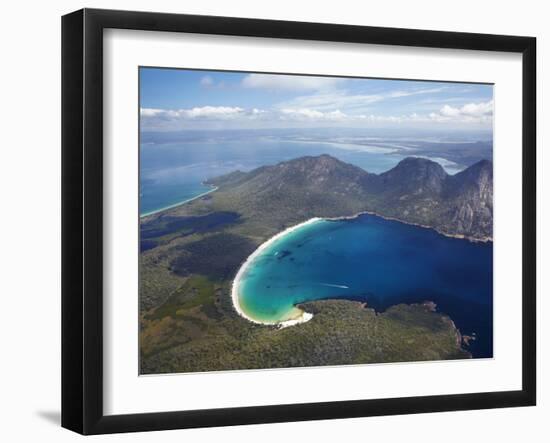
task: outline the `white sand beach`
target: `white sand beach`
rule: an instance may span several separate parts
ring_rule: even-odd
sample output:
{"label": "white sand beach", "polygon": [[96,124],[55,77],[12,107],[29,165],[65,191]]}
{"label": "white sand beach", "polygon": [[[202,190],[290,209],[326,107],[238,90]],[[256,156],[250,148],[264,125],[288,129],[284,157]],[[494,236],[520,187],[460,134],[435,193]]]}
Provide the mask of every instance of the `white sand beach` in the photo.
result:
{"label": "white sand beach", "polygon": [[140,215],[140,218],[142,218],[156,214],[177,207],[195,200],[213,192],[217,190],[219,188],[215,186],[213,186],[213,188],[209,190],[194,197],[185,200],[165,207],[143,214]]}
{"label": "white sand beach", "polygon": [[240,268],[237,273],[232,285],[232,291],[231,295],[233,305],[238,314],[244,318],[254,323],[268,325],[277,325],[282,328],[306,322],[313,318],[313,315],[297,308],[294,308],[299,312],[296,317],[280,322],[271,322],[261,321],[251,317],[245,313],[240,305],[239,294],[239,285],[240,281],[248,267],[257,256],[274,242],[278,239],[306,225],[322,220],[322,218],[316,217],[290,227],[278,233],[260,245],[247,259]]}

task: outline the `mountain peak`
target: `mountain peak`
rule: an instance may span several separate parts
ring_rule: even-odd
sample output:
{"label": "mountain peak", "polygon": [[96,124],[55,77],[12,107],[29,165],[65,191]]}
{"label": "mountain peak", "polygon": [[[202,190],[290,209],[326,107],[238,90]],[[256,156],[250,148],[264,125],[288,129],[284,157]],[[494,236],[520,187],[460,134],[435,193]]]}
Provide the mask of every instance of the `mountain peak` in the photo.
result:
{"label": "mountain peak", "polygon": [[263,166],[249,172],[244,176],[239,176],[237,180],[221,181],[214,179],[209,182],[221,186],[222,190],[230,191],[240,199],[248,201],[247,205],[254,205],[260,207],[279,204],[283,205],[282,212],[286,211],[290,201],[299,201],[304,202],[298,213],[308,213],[313,210],[313,206],[317,204],[341,209],[326,215],[336,215],[349,212],[353,206],[346,203],[350,197],[359,208],[360,199],[364,194],[365,183],[371,175],[359,167],[344,162],[326,154],[316,156],[308,156],[296,158],[273,165]]}
{"label": "mountain peak", "polygon": [[431,226],[443,232],[480,238],[490,238],[492,234],[492,162],[483,160],[454,175],[448,175],[440,164],[426,158],[412,157],[405,158],[393,168],[381,174],[371,174],[356,166],[344,162],[327,154],[316,156],[308,156],[293,159],[273,165],[263,166],[249,172],[236,172],[208,182],[220,187],[219,195],[243,208],[259,220],[264,220],[267,216],[272,224],[274,218],[281,221],[282,228],[291,221],[298,222],[313,217],[330,217],[353,214],[364,211],[371,211],[400,220]]}
{"label": "mountain peak", "polygon": [[452,176],[462,180],[466,179],[468,181],[476,181],[482,179],[488,179],[492,180],[493,163],[489,160],[483,159],[468,167],[462,171]]}
{"label": "mountain peak", "polygon": [[487,159],[483,159],[475,163],[468,168],[466,169],[472,169],[483,170],[492,171],[493,165],[492,161],[491,161]]}
{"label": "mountain peak", "polygon": [[487,159],[483,159],[474,164],[482,165],[480,166],[487,167],[492,167],[492,161],[491,161]]}
{"label": "mountain peak", "polygon": [[422,170],[432,172],[440,175],[444,175],[446,174],[442,166],[438,163],[432,160],[426,158],[420,157],[410,156],[412,157],[407,157],[400,161],[393,169],[403,169],[412,170],[410,169]]}
{"label": "mountain peak", "polygon": [[416,194],[427,192],[440,192],[444,181],[448,176],[442,166],[438,163],[428,159],[419,157],[407,157],[399,162],[395,167],[380,175],[384,184],[391,183],[400,192],[407,191]]}
{"label": "mountain peak", "polygon": [[328,166],[341,165],[345,165],[347,164],[334,157],[328,154],[322,154],[317,156],[305,156],[293,159],[280,163],[281,164],[294,164],[292,165],[301,164],[308,164],[312,165],[316,164]]}
{"label": "mountain peak", "polygon": [[[362,176],[367,174],[367,172],[356,166],[344,162],[327,154],[323,154],[318,156],[306,156],[286,161],[270,167],[266,169],[278,175],[284,173],[286,179],[294,181],[298,178],[311,182],[320,179],[338,178],[357,179]],[[289,175],[294,173],[299,177]]]}

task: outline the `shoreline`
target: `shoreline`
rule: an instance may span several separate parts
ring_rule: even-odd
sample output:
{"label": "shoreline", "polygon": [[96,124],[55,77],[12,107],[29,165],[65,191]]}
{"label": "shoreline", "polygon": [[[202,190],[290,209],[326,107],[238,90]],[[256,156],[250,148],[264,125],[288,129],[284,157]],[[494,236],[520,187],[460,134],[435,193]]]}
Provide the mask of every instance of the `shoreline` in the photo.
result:
{"label": "shoreline", "polygon": [[395,217],[385,216],[380,214],[373,211],[362,211],[351,216],[329,217],[319,217],[322,219],[330,221],[345,220],[349,220],[357,218],[363,215],[371,215],[390,221],[394,221],[405,224],[435,231],[439,234],[444,236],[450,238],[460,239],[469,241],[473,243],[486,243],[493,242],[493,237],[488,237],[478,238],[465,235],[461,234],[451,234],[428,225],[424,225],[419,223],[411,222],[402,220]]}
{"label": "shoreline", "polygon": [[231,296],[233,307],[240,316],[247,320],[257,324],[276,326],[282,328],[306,322],[313,318],[313,314],[303,311],[299,317],[290,319],[280,322],[272,322],[262,321],[252,318],[243,311],[240,305],[239,296],[239,286],[240,280],[250,264],[258,255],[275,241],[295,230],[312,223],[322,220],[324,219],[320,217],[314,217],[312,218],[292,226],[276,234],[261,244],[256,249],[245,261],[240,267],[232,283]]}
{"label": "shoreline", "polygon": [[179,206],[190,202],[202,197],[215,191],[220,188],[214,185],[213,188],[200,194],[196,196],[174,204],[155,210],[149,212],[144,214],[140,214],[139,218],[141,219],[150,216],[175,208]]}
{"label": "shoreline", "polygon": [[[398,222],[426,229],[430,229],[441,235],[451,238],[466,240],[475,243],[488,243],[494,240],[488,237],[482,239],[466,236],[459,234],[449,234],[430,226],[404,221],[396,218],[381,215],[372,211],[362,211],[351,216],[329,217],[314,217],[290,227],[276,234],[258,246],[258,247],[245,261],[240,267],[232,283],[231,292],[231,296],[233,307],[240,316],[249,321],[256,324],[275,326],[282,328],[306,322],[313,318],[313,314],[303,311],[299,317],[279,322],[270,322],[260,321],[249,316],[242,309],[239,302],[239,284],[242,276],[250,264],[258,255],[275,241],[280,238],[297,229],[312,223],[323,220],[327,221],[350,220],[358,218],[362,215],[372,215],[386,220]],[[295,309],[299,309],[295,305]]]}

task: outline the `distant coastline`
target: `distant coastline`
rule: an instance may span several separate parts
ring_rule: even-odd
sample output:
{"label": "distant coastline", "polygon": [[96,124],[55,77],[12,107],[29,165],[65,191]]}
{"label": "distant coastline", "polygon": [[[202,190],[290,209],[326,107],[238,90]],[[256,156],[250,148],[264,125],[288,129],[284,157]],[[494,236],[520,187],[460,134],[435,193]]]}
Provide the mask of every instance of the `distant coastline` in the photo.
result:
{"label": "distant coastline", "polygon": [[[219,188],[212,185],[207,185],[213,188],[196,196],[179,202],[173,204],[156,210],[150,211],[144,214],[140,214],[140,219],[146,217],[157,214],[190,202],[202,197],[215,191]],[[200,184],[206,185],[204,182]]]}

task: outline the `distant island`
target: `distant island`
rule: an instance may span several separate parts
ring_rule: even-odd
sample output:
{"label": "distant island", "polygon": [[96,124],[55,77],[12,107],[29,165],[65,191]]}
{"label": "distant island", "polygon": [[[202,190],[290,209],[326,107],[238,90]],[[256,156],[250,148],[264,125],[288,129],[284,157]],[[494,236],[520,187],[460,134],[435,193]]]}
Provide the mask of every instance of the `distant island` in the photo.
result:
{"label": "distant island", "polygon": [[[206,181],[217,190],[183,204],[140,219],[140,370],[142,374],[156,373],[351,364],[378,362],[411,361],[468,358],[472,356],[460,331],[450,317],[436,310],[429,292],[423,300],[386,306],[379,310],[364,301],[369,295],[354,294],[358,298],[317,300],[300,303],[299,309],[312,315],[311,321],[286,329],[251,322],[237,312],[231,296],[233,284],[238,271],[259,246],[287,229],[311,219],[333,220],[366,214],[421,227],[466,242],[492,243],[493,206],[492,162],[483,159],[455,175],[449,175],[438,163],[424,158],[407,157],[387,172],[374,174],[328,155],[302,157],[246,172],[237,171]],[[375,219],[363,219],[370,231],[356,231],[392,240],[402,229],[396,225],[387,226]],[[407,231],[403,235],[413,235],[416,240],[440,244],[437,238]],[[463,244],[445,243],[443,247],[459,252],[467,248]],[[372,231],[371,226],[379,223],[380,230]],[[330,299],[330,282],[325,289]]]}

